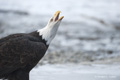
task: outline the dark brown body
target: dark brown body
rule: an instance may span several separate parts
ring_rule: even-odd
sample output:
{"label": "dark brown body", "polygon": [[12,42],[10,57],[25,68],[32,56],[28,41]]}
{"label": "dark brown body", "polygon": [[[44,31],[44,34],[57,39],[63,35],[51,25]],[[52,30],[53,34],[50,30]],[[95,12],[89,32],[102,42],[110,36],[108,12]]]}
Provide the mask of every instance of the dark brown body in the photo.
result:
{"label": "dark brown body", "polygon": [[35,32],[34,32],[27,34],[16,34],[10,35],[4,38],[0,39],[0,78],[4,79],[13,80],[29,80],[29,73],[31,69],[35,66],[44,55],[48,47],[48,45],[46,45],[46,41],[42,39],[42,36],[39,36],[39,32],[38,34],[36,30]]}

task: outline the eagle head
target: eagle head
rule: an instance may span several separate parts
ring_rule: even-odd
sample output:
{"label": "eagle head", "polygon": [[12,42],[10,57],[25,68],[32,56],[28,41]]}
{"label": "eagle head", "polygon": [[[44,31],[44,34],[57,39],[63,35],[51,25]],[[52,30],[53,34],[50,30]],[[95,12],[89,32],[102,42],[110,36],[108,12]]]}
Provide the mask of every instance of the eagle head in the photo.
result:
{"label": "eagle head", "polygon": [[63,16],[59,18],[59,16],[61,12],[62,11],[57,11],[52,18],[51,17],[47,25],[47,26],[51,27],[55,27],[59,26],[61,21],[64,17],[65,16]]}
{"label": "eagle head", "polygon": [[62,11],[57,11],[54,15],[54,16],[49,19],[51,20],[49,20],[47,25],[42,29],[38,30],[40,37],[41,35],[43,40],[44,39],[47,43],[45,44],[49,45],[52,40],[55,36],[57,32],[59,26],[61,22],[64,17],[65,16],[63,16],[59,18],[59,16],[61,12]]}

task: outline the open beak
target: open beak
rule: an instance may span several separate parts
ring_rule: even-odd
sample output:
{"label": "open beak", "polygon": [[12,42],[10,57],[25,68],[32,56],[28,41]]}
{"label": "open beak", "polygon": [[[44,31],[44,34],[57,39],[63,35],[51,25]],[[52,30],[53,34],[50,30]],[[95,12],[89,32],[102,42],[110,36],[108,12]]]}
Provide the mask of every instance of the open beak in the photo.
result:
{"label": "open beak", "polygon": [[54,17],[55,21],[59,21],[63,19],[65,17],[63,16],[59,18],[59,16],[61,12],[62,11],[57,11],[54,15]]}

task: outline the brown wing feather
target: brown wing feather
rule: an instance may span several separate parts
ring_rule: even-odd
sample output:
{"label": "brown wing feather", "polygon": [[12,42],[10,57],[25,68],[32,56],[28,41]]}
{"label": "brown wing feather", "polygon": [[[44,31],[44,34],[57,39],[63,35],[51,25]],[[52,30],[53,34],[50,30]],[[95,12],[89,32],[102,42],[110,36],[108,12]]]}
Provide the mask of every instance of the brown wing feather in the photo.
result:
{"label": "brown wing feather", "polygon": [[29,65],[29,69],[28,67],[29,70],[33,68],[37,63],[44,55],[47,49],[47,48],[44,43],[33,41],[32,39],[32,41],[25,37],[17,37],[19,38],[15,38],[2,42],[2,45],[0,45],[0,76],[3,75],[8,74],[18,69],[24,68],[22,69],[26,68],[27,65]]}

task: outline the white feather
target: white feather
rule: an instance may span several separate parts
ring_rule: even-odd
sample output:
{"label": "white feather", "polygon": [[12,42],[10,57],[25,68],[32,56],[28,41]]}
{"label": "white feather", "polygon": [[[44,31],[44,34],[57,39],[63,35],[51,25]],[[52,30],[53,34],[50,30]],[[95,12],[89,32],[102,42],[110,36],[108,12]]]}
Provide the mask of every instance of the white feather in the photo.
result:
{"label": "white feather", "polygon": [[44,39],[48,42],[45,44],[49,45],[55,36],[57,32],[59,25],[61,21],[60,21],[56,23],[51,22],[53,23],[48,23],[48,25],[42,29],[41,29],[36,32],[39,32],[39,35],[43,37],[41,38]]}

